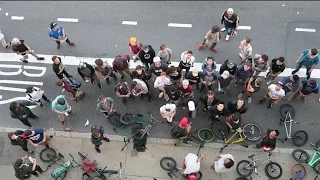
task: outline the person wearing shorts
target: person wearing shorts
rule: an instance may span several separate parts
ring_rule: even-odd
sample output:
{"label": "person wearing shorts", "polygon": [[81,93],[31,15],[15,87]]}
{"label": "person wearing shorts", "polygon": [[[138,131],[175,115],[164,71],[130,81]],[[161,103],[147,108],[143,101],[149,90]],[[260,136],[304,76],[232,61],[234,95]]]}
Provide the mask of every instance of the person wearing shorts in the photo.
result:
{"label": "person wearing shorts", "polygon": [[36,147],[39,145],[43,145],[42,144],[46,146],[46,148],[49,148],[48,141],[54,136],[50,136],[46,134],[46,130],[43,128],[35,128],[33,129],[25,130],[23,134],[22,133],[22,138],[26,139],[29,143]]}
{"label": "person wearing shorts", "polygon": [[97,101],[97,105],[96,110],[104,114],[107,119],[108,119],[109,116],[108,115],[113,112],[117,112],[115,108],[114,110],[114,101],[111,97],[107,97],[103,95],[100,95]]}
{"label": "person wearing shorts", "polygon": [[152,101],[152,96],[149,91],[147,84],[142,80],[138,79],[133,79],[131,83],[132,94],[135,96],[140,96],[140,97],[142,100],[144,96],[147,96],[149,101]]}
{"label": "person wearing shorts", "polygon": [[30,54],[36,58],[38,60],[44,60],[44,58],[42,57],[40,57],[32,50],[30,48],[25,42],[24,40],[20,40],[17,38],[13,38],[12,43],[11,41],[13,51],[17,54],[22,56],[22,58],[20,60],[25,63],[28,63],[27,58],[28,60],[28,54]]}
{"label": "person wearing shorts", "polygon": [[59,120],[60,120],[62,125],[65,126],[65,116],[68,116],[70,114],[74,114],[74,111],[71,110],[71,105],[70,107],[66,100],[64,95],[58,95],[52,102],[52,109],[58,116]]}
{"label": "person wearing shorts", "polygon": [[272,104],[278,104],[282,99],[285,95],[285,91],[282,89],[283,83],[279,81],[277,84],[272,84],[268,86],[268,88],[265,93],[263,98],[260,101],[260,103],[264,103],[268,98],[269,102],[268,100],[268,106],[266,107],[271,108],[272,106]]}

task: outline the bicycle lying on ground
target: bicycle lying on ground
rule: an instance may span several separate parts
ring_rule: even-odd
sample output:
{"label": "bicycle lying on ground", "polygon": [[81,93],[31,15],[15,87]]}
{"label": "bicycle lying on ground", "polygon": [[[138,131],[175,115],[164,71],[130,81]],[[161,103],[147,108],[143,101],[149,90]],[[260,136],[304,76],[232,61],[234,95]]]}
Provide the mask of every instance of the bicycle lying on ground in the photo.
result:
{"label": "bicycle lying on ground", "polygon": [[[200,144],[212,142],[214,138],[214,134],[213,133],[210,129],[206,128],[202,128],[198,130],[197,130],[192,133],[190,133],[187,137],[183,137],[174,139],[174,145],[176,146],[180,143],[181,139],[184,143],[188,144],[192,144],[191,145],[194,143]],[[175,129],[172,129],[171,133],[173,133],[173,130]],[[195,134],[197,135],[194,135]]]}
{"label": "bicycle lying on ground", "polygon": [[[268,177],[272,179],[277,179],[281,177],[283,172],[282,167],[277,163],[272,161],[271,158],[272,155],[271,152],[269,152],[268,157],[264,158],[256,159],[252,158],[256,155],[254,154],[247,157],[252,160],[251,161],[251,162],[247,160],[240,160],[236,167],[236,170],[239,175],[243,177],[247,177],[251,175],[253,172],[253,171],[258,175],[257,169],[259,165],[261,165],[267,163],[265,167],[265,172]],[[257,161],[261,161],[264,160],[261,164],[257,165]]]}
{"label": "bicycle lying on ground", "polygon": [[[75,168],[80,166],[80,164],[75,161],[73,156],[69,153],[69,156],[73,159],[70,161],[71,160],[66,161],[62,164],[58,164],[57,162],[59,161],[63,161],[64,156],[62,154],[58,153],[52,148],[44,148],[40,153],[40,160],[44,162],[51,162],[47,167],[45,171],[47,171],[51,166],[55,164],[60,165],[59,167],[51,172],[51,177],[56,180],[63,180],[66,176],[68,172],[71,168]],[[77,166],[74,166],[73,163],[77,164]]]}
{"label": "bicycle lying on ground", "polygon": [[[81,168],[84,172],[82,175],[82,180],[96,180],[97,178],[103,180],[107,180],[107,177],[104,175],[107,174],[109,178],[111,175],[115,175],[121,180],[121,176],[122,164],[120,161],[120,169],[118,170],[110,170],[106,169],[107,167],[106,165],[103,169],[99,168],[97,163],[95,160],[91,162],[87,157],[87,155],[84,156],[82,153],[78,152],[78,154],[81,158],[83,162],[82,163]],[[94,174],[94,175],[92,174],[93,172]]]}
{"label": "bicycle lying on ground", "polygon": [[[292,135],[292,124],[296,124],[300,123],[295,121],[291,118],[294,118],[295,114],[295,110],[293,106],[289,104],[284,104],[280,106],[280,114],[282,117],[280,120],[280,125],[283,125],[284,123],[286,133],[286,137],[284,140],[278,139],[281,140],[284,144],[288,139],[292,139],[294,145],[300,147],[304,145],[305,145],[308,140],[308,135],[305,131],[301,130],[297,131]],[[289,130],[288,127],[288,123],[289,125]]]}
{"label": "bicycle lying on ground", "polygon": [[291,178],[289,179],[292,180],[303,180],[303,179],[306,175],[306,170],[302,164],[300,163],[298,163],[294,165],[293,166],[291,169],[291,174],[294,178],[295,179]]}
{"label": "bicycle lying on ground", "polygon": [[[259,126],[255,124],[251,123],[244,125],[242,129],[241,127],[236,130],[231,137],[227,138],[229,134],[229,129],[225,124],[220,121],[219,121],[212,123],[212,131],[215,136],[221,139],[223,139],[224,146],[220,149],[220,154],[227,146],[228,148],[229,144],[242,143],[244,140],[255,141],[259,140],[261,136],[261,130]],[[249,146],[245,144],[240,144],[243,146],[247,148]],[[238,139],[234,140],[233,139],[238,135]]]}

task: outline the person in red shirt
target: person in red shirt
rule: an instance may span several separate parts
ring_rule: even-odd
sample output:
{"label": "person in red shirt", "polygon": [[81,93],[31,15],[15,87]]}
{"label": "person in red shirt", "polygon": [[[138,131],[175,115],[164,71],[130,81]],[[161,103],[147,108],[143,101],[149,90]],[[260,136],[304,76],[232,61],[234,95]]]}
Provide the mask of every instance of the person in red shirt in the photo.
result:
{"label": "person in red shirt", "polygon": [[121,75],[121,79],[124,79],[125,75],[125,73],[129,75],[133,80],[131,73],[129,69],[130,65],[130,56],[128,55],[121,56],[119,55],[117,56],[116,56],[112,64],[113,68],[113,69],[115,72],[119,72],[122,76]]}
{"label": "person in red shirt", "polygon": [[[78,99],[78,98],[82,98],[84,95],[84,93],[77,89],[76,89],[73,87],[71,85],[67,79],[63,79],[58,81],[57,80],[56,85],[62,87],[62,92],[65,91],[66,91],[72,94],[73,98],[73,100],[74,98],[77,103]],[[80,93],[79,95],[77,94]]]}
{"label": "person in red shirt", "polygon": [[140,59],[138,56],[139,51],[142,49],[142,45],[141,43],[137,41],[137,38],[133,36],[134,37],[130,37],[129,42],[129,49],[132,54],[133,54],[133,59],[135,63],[137,60],[141,60]]}
{"label": "person in red shirt", "polygon": [[178,87],[178,90],[182,92],[181,102],[183,109],[185,109],[187,104],[187,102],[189,99],[194,97],[193,93],[193,89],[191,85],[190,85],[188,80],[185,79]]}

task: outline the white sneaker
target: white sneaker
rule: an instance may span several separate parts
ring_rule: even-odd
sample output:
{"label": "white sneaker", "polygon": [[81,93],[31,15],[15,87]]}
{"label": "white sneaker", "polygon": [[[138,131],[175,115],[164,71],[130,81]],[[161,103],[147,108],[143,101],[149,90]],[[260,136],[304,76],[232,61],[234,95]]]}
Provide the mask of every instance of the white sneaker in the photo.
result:
{"label": "white sneaker", "polygon": [[232,34],[232,36],[237,36],[237,32],[235,30]]}
{"label": "white sneaker", "polygon": [[269,80],[267,83],[267,85],[270,85],[272,82],[272,80]]}
{"label": "white sneaker", "polygon": [[250,97],[248,97],[248,103],[249,105],[252,101],[252,98]]}
{"label": "white sneaker", "polygon": [[227,31],[226,30],[226,28],[224,26],[221,30],[221,32]]}
{"label": "white sneaker", "polygon": [[159,98],[162,98],[164,94],[162,91],[159,95]]}
{"label": "white sneaker", "polygon": [[230,37],[230,35],[226,35],[226,36],[225,40],[228,41]]}

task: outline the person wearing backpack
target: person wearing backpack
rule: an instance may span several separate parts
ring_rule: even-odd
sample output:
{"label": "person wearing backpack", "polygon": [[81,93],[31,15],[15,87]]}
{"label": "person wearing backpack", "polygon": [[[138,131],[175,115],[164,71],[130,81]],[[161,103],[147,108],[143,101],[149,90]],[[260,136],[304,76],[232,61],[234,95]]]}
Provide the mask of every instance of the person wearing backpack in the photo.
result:
{"label": "person wearing backpack", "polygon": [[54,61],[53,66],[53,70],[59,79],[63,79],[64,78],[63,75],[64,75],[68,78],[72,76],[70,75],[69,75],[65,69],[65,65],[62,63],[61,58],[57,56],[53,56],[52,59],[53,63]]}
{"label": "person wearing backpack", "polygon": [[310,96],[316,93],[318,94],[319,90],[319,85],[318,85],[316,80],[312,79],[310,79],[306,81],[302,81],[302,83],[299,88],[288,100],[290,102],[294,99],[301,98],[302,101],[305,105],[306,101],[306,97]]}
{"label": "person wearing backpack", "polygon": [[50,24],[50,28],[48,30],[48,35],[50,39],[56,41],[57,46],[57,50],[60,50],[61,48],[61,43],[65,41],[71,46],[75,46],[75,43],[70,41],[68,37],[66,35],[64,28],[60,25],[54,22],[51,22]]}
{"label": "person wearing backpack", "polygon": [[37,177],[39,176],[37,172],[37,170],[40,174],[44,172],[42,168],[41,167],[37,165],[37,163],[36,159],[31,157],[32,156],[24,156],[24,157],[17,159],[13,166],[13,167],[15,171],[15,175],[18,179],[23,180],[29,179],[31,176],[31,174],[36,176]]}
{"label": "person wearing backpack", "polygon": [[44,95],[44,90],[41,89],[37,87],[33,87],[31,86],[26,89],[26,97],[31,101],[35,102],[39,102],[41,107],[45,108],[44,107],[44,106],[40,99],[42,98],[44,100],[50,103],[52,102],[52,100],[48,98]]}
{"label": "person wearing backpack", "polygon": [[102,145],[102,140],[107,141],[105,142],[109,142],[111,141],[107,138],[105,133],[104,130],[103,126],[98,125],[94,125],[96,126],[91,127],[91,142],[95,145],[95,149],[99,154],[101,151],[99,147]]}
{"label": "person wearing backpack", "polygon": [[68,79],[61,79],[63,80],[58,80],[56,83],[56,85],[62,87],[62,92],[65,91],[66,91],[72,94],[73,98],[77,103],[79,98],[80,99],[84,97],[85,95],[84,91],[83,93],[79,88],[75,88],[78,86],[76,85],[75,85]]}
{"label": "person wearing backpack", "polygon": [[59,119],[61,122],[62,126],[65,126],[65,116],[68,116],[70,114],[74,114],[74,111],[71,110],[71,105],[70,107],[66,100],[64,95],[58,95],[52,102],[52,111],[56,113],[57,114]]}
{"label": "person wearing backpack", "polygon": [[102,85],[101,87],[100,81],[95,72],[94,68],[89,64],[85,62],[81,62],[78,67],[77,69],[79,74],[85,82],[89,82],[90,81],[92,86],[93,85],[95,81],[98,87],[100,91],[101,89],[102,91]]}
{"label": "person wearing backpack", "polygon": [[38,60],[44,60],[44,58],[42,57],[40,57],[32,50],[30,48],[25,42],[24,40],[20,40],[17,38],[13,38],[11,44],[12,45],[12,49],[16,54],[21,55],[22,55],[22,58],[20,60],[25,63],[28,63],[27,58],[28,60],[28,54],[30,54],[36,58]]}
{"label": "person wearing backpack", "polygon": [[215,48],[217,44],[221,38],[220,30],[221,30],[219,26],[218,25],[214,25],[211,30],[208,31],[205,36],[204,39],[203,43],[198,46],[198,50],[200,50],[204,48],[210,47],[210,50],[216,53],[219,51]]}
{"label": "person wearing backpack", "polygon": [[28,145],[26,144],[28,144],[27,140],[21,137],[24,132],[25,131],[19,130],[14,131],[16,132],[9,132],[8,135],[9,140],[10,138],[11,145],[15,145],[14,146],[18,145],[26,152],[31,153],[29,154],[34,154],[35,152],[31,150],[28,149]]}

